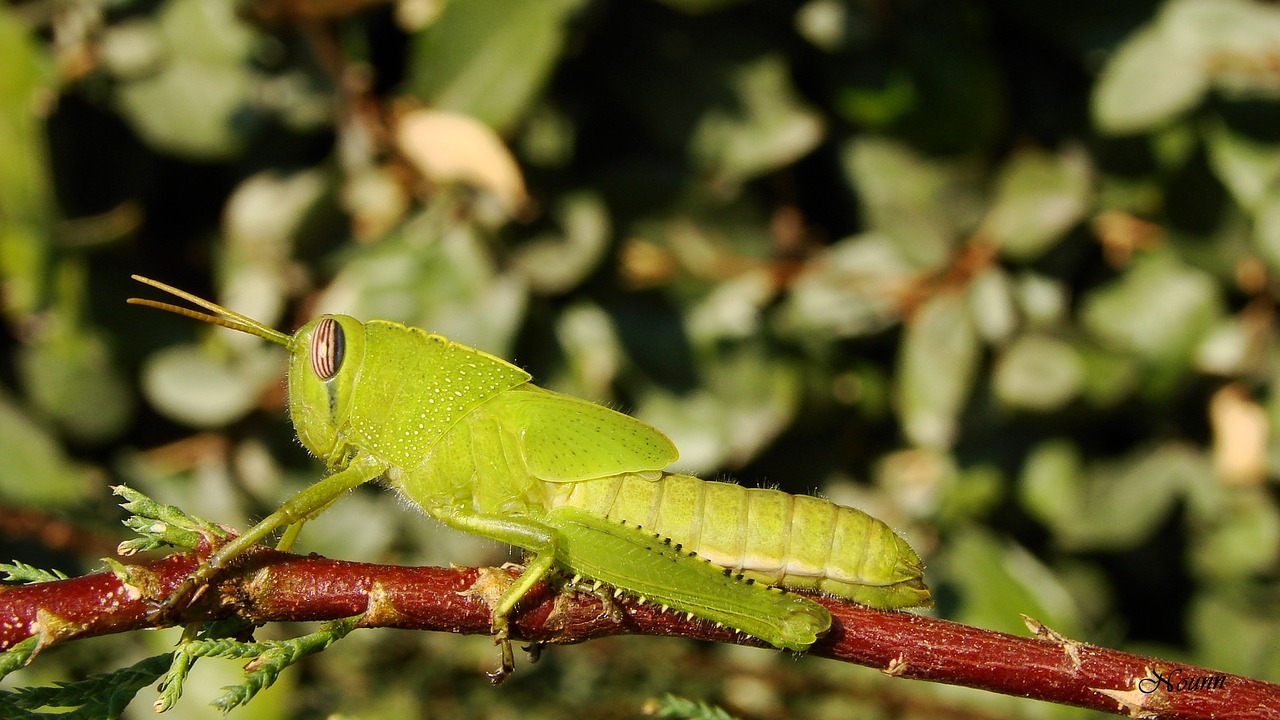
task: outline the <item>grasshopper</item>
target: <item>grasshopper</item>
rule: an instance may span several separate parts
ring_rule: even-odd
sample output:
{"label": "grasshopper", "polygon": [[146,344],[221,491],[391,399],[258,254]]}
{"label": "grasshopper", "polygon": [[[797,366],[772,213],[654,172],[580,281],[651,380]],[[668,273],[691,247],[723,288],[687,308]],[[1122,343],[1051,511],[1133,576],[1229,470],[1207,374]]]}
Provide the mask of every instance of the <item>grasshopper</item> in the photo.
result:
{"label": "grasshopper", "polygon": [[153,610],[156,616],[168,614],[238,556],[282,526],[290,543],[300,526],[351,489],[379,478],[420,510],[448,526],[522,548],[526,553],[525,570],[493,604],[491,630],[502,654],[501,666],[489,676],[498,683],[513,670],[509,617],[521,599],[537,582],[558,575],[609,586],[635,598],[723,625],[783,649],[802,653],[831,626],[827,608],[788,589],[818,592],[886,610],[931,605],[919,557],[889,526],[865,513],[817,498],[700,479],[664,470],[679,457],[677,449],[662,432],[634,418],[593,403],[537,387],[525,371],[497,357],[416,328],[381,320],[363,322],[346,315],[321,315],[290,335],[163,283],[136,275],[132,278],[194,304],[212,314],[147,299],[127,300],[256,336],[288,348],[288,405],[300,443],[327,465],[328,475],[284,502],[279,509],[219,549]]}

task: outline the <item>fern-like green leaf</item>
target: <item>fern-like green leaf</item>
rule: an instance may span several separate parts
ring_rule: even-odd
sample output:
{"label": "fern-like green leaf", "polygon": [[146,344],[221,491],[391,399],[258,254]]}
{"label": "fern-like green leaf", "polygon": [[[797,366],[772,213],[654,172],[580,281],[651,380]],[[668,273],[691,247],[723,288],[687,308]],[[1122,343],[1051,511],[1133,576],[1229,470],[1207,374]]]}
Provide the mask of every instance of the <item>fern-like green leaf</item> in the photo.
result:
{"label": "fern-like green leaf", "polygon": [[646,705],[645,709],[646,713],[661,718],[674,718],[680,720],[737,720],[723,709],[701,701],[695,701],[668,694],[662,698],[650,700]]}
{"label": "fern-like green leaf", "polygon": [[[80,681],[49,686],[23,688],[10,692],[0,692],[0,716],[9,720],[113,720],[120,717],[124,709],[141,689],[150,685],[165,673],[171,662],[171,653],[145,659],[131,666],[108,673],[94,675]],[[39,712],[45,708],[72,708],[71,712]]]}
{"label": "fern-like green leaf", "polygon": [[16,644],[0,655],[0,679],[27,664],[39,646],[39,640],[38,636],[32,636]]}
{"label": "fern-like green leaf", "polygon": [[327,623],[316,632],[289,640],[258,643],[266,648],[248,667],[244,683],[226,688],[226,693],[211,704],[225,712],[247,702],[254,696],[274,683],[282,671],[304,657],[322,651],[348,634],[357,627],[360,617],[354,617]]}
{"label": "fern-like green leaf", "polygon": [[15,560],[11,563],[0,563],[0,572],[5,574],[0,580],[12,582],[20,582],[26,584],[32,584],[56,581],[67,579],[67,575],[57,570],[44,570]]}
{"label": "fern-like green leaf", "polygon": [[121,543],[118,550],[123,556],[167,545],[188,549],[196,548],[201,538],[225,539],[229,534],[208,521],[187,514],[175,506],[161,504],[143,494],[124,485],[112,487],[115,494],[126,499],[120,506],[132,514],[123,523],[142,537]]}

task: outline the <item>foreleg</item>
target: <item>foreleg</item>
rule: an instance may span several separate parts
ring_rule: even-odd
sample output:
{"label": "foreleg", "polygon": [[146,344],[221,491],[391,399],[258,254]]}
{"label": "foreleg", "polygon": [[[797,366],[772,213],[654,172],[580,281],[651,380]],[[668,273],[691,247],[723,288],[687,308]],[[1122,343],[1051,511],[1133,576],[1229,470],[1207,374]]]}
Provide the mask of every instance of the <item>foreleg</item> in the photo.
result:
{"label": "foreleg", "polygon": [[364,483],[374,480],[386,470],[385,464],[367,455],[359,455],[345,468],[309,486],[288,499],[274,512],[216,551],[194,571],[170,594],[147,612],[148,619],[154,622],[168,619],[182,602],[207,583],[234,560],[264,538],[282,526],[295,525],[313,517],[343,494]]}

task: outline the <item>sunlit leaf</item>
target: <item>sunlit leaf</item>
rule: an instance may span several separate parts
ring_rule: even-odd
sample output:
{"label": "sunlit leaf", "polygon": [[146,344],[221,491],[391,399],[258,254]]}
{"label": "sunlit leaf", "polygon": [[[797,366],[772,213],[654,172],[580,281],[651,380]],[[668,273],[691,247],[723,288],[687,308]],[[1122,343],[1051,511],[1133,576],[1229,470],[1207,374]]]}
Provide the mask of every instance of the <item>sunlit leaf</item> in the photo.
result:
{"label": "sunlit leaf", "polygon": [[611,225],[607,210],[599,196],[592,193],[565,195],[556,210],[560,233],[537,236],[523,243],[513,251],[515,265],[530,282],[533,289],[541,293],[554,294],[569,291],[585,280],[589,274],[595,270],[607,251]]}
{"label": "sunlit leaf", "polygon": [[1221,123],[1210,124],[1205,134],[1209,160],[1214,167],[1216,175],[1232,193],[1239,204],[1248,210],[1253,210],[1262,203],[1275,202],[1277,182],[1280,178],[1280,145],[1255,141],[1234,132]]}
{"label": "sunlit leaf", "polygon": [[634,414],[661,429],[676,442],[681,454],[676,466],[687,472],[703,473],[726,467],[740,466],[751,459],[783,430],[794,417],[800,398],[800,377],[794,364],[767,357],[760,345],[747,345],[737,351],[716,353],[705,361],[706,389],[680,395],[656,389],[645,394]]}
{"label": "sunlit leaf", "polygon": [[959,587],[964,604],[956,615],[959,622],[1000,631],[1021,634],[1026,632],[1021,616],[1029,616],[1068,636],[1078,634],[1081,623],[1078,609],[1073,599],[1048,568],[1022,547],[1000,540],[984,530],[973,529],[957,534],[934,564],[944,569],[948,579]]}
{"label": "sunlit leaf", "polygon": [[364,319],[388,319],[418,327],[505,357],[523,317],[528,291],[525,279],[512,272],[500,273],[476,229],[448,223],[448,208],[442,207],[419,215],[392,237],[353,254],[317,302],[316,312],[346,313]]}
{"label": "sunlit leaf", "polygon": [[[317,171],[280,175],[263,173],[252,176],[239,185],[228,200],[224,214],[225,252],[218,258],[221,304],[252,317],[268,326],[275,326],[281,320],[289,288],[288,275],[295,236],[309,211],[313,209],[327,188],[324,175]],[[259,341],[242,333],[227,336],[226,341],[239,346],[253,346]]]}
{"label": "sunlit leaf", "polygon": [[1203,455],[1189,448],[1171,444],[1156,447],[1144,453],[1137,453],[1121,461],[1084,464],[1077,448],[1065,441],[1045,441],[1028,457],[1019,482],[1019,497],[1024,506],[1053,530],[1056,542],[1065,548],[1076,550],[1129,548],[1149,538],[1157,524],[1164,521],[1176,502],[1196,483],[1209,482],[1212,475],[1210,464]]}
{"label": "sunlit leaf", "polygon": [[896,408],[905,434],[914,444],[934,448],[945,448],[953,442],[958,431],[959,414],[967,400],[978,370],[979,342],[963,295],[941,292],[926,302],[907,325],[897,360]]}
{"label": "sunlit leaf", "polygon": [[623,351],[611,318],[597,305],[581,303],[566,309],[559,317],[556,327],[556,336],[567,358],[565,377],[549,379],[548,384],[557,390],[607,404],[612,398],[611,386],[623,361]]}
{"label": "sunlit leaf", "polygon": [[1008,347],[996,367],[994,379],[994,391],[1002,401],[1013,407],[1044,412],[1054,410],[1069,402],[1080,393],[1084,382],[1085,365],[1079,354],[1067,343],[1045,335],[1024,335]]}
{"label": "sunlit leaf", "polygon": [[949,258],[959,234],[976,221],[979,210],[972,182],[972,170],[961,164],[929,159],[900,143],[886,139],[870,137],[854,140],[845,147],[842,158],[846,175],[866,215],[867,227],[888,238],[898,247],[899,252],[913,264],[923,268],[936,267]]}
{"label": "sunlit leaf", "polygon": [[805,106],[790,81],[787,67],[780,56],[768,56],[735,68],[729,81],[735,95],[723,106],[714,104],[701,118],[691,140],[692,156],[720,182],[735,184],[789,164],[813,149],[822,138],[824,125],[818,115]]}
{"label": "sunlit leaf", "polygon": [[150,359],[143,373],[143,388],[149,402],[161,412],[178,421],[193,427],[204,428],[220,427],[245,415],[257,405],[262,394],[271,384],[279,383],[284,374],[286,364],[282,353],[275,347],[248,348],[236,356],[220,360],[195,346],[180,346],[161,351]]}
{"label": "sunlit leaf", "polygon": [[1150,360],[1174,361],[1181,358],[1200,341],[1209,328],[1224,312],[1219,289],[1208,274],[1183,263],[1168,253],[1154,253],[1140,258],[1121,278],[1085,295],[1080,313],[1082,324],[1100,339],[1116,349],[1130,351]]}
{"label": "sunlit leaf", "polygon": [[1020,260],[1031,260],[1040,256],[1084,215],[1090,195],[1090,172],[1088,159],[1079,148],[1055,155],[1036,150],[1024,151],[1016,154],[1006,163],[998,177],[994,201],[981,227],[1007,256]]}
{"label": "sunlit leaf", "polygon": [[1280,47],[1280,12],[1270,5],[1244,0],[1173,0],[1165,4],[1156,19],[1129,37],[1110,59],[1094,89],[1092,107],[1095,120],[1104,133],[1120,134],[1150,131],[1197,105],[1212,85],[1236,95],[1276,98],[1280,90],[1274,76],[1256,69]]}
{"label": "sunlit leaf", "polygon": [[117,97],[122,112],[144,138],[167,151],[192,158],[209,160],[229,157],[243,149],[250,129],[244,113],[254,102],[260,80],[246,69],[255,35],[231,5],[215,0],[167,0],[155,21],[165,47],[164,62],[156,72],[124,82]]}
{"label": "sunlit leaf", "polygon": [[969,287],[969,300],[975,325],[982,338],[989,342],[1002,342],[1012,335],[1019,322],[1019,319],[1013,296],[1014,288],[1008,274],[998,267],[993,267],[981,273],[973,279]]}
{"label": "sunlit leaf", "polygon": [[1109,60],[1093,90],[1092,111],[1095,122],[1102,131],[1111,134],[1126,134],[1152,130],[1198,104],[1209,86],[1209,79],[1203,66],[1199,47],[1158,27],[1147,27],[1130,36]]}
{"label": "sunlit leaf", "polygon": [[833,335],[840,337],[868,334],[882,330],[898,320],[902,298],[914,275],[912,265],[892,242],[880,235],[865,235],[841,240],[816,256],[794,280],[779,320],[785,330],[796,334]]}

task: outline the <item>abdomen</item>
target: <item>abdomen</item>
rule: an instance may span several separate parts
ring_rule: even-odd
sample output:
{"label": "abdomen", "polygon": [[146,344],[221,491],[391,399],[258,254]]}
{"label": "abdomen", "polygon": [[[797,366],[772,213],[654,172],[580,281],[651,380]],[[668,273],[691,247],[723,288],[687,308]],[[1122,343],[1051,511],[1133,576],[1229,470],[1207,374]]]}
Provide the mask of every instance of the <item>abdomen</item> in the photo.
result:
{"label": "abdomen", "polygon": [[916,553],[883,522],[856,509],[840,506],[819,498],[703,480],[684,475],[664,473],[656,481],[635,473],[561,485],[552,490],[551,506],[570,505],[595,515],[631,522],[682,545],[711,562],[770,585],[823,592],[877,608],[915,607],[933,604],[922,579],[923,568]]}

